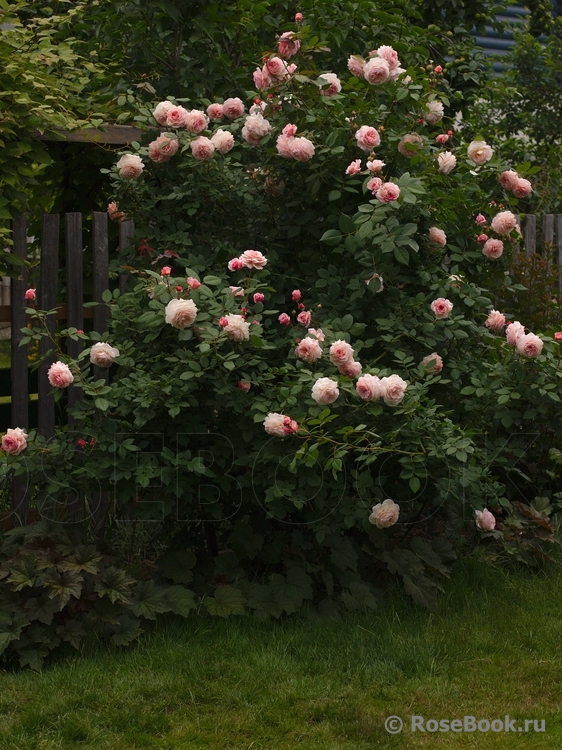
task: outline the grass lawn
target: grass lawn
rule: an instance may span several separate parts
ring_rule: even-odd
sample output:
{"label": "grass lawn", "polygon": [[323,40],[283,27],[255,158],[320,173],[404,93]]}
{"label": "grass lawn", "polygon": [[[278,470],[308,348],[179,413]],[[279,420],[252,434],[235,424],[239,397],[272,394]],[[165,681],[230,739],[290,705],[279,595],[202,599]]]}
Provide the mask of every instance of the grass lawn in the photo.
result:
{"label": "grass lawn", "polygon": [[[556,748],[562,744],[562,654],[557,650],[562,639],[562,570],[539,574],[507,572],[489,567],[474,559],[461,563],[434,613],[418,610],[399,595],[377,614],[347,614],[341,622],[316,623],[302,618],[262,624],[250,618],[164,620],[137,645],[125,651],[93,644],[79,656],[62,657],[39,673],[0,674],[0,749],[9,750],[76,748],[103,750],[127,750],[135,748],[238,750],[370,750],[377,748]],[[440,720],[469,716],[491,719],[546,719],[546,732],[411,733],[410,715]],[[393,736],[384,731],[384,719],[393,714],[405,719],[403,734]]]}

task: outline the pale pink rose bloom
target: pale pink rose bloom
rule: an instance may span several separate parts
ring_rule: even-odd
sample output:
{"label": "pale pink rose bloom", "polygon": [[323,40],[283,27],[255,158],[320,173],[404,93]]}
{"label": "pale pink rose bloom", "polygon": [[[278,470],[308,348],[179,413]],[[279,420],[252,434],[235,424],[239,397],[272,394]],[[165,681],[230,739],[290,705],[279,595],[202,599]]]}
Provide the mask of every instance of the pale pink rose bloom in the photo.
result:
{"label": "pale pink rose bloom", "polygon": [[554,339],[557,341],[562,341],[562,332],[555,332],[554,335]]}
{"label": "pale pink rose bloom", "polygon": [[498,239],[488,239],[484,244],[482,250],[483,254],[490,259],[498,259],[503,253],[503,242]]}
{"label": "pale pink rose bloom", "polygon": [[413,133],[404,135],[398,145],[398,150],[403,156],[410,157],[415,155],[423,145],[423,139],[419,134]]}
{"label": "pale pink rose bloom", "polygon": [[259,270],[263,269],[267,263],[267,258],[259,251],[249,249],[243,252],[238,259],[242,264],[243,267],[256,269]]}
{"label": "pale pink rose bloom", "polygon": [[484,324],[488,329],[499,332],[503,327],[505,325],[506,319],[504,314],[496,310],[492,310],[489,314]]}
{"label": "pale pink rose bloom", "polygon": [[119,356],[120,353],[118,349],[104,342],[97,342],[91,347],[90,354],[90,362],[95,365],[102,368],[110,368],[115,358]]}
{"label": "pale pink rose bloom", "polygon": [[172,102],[168,101],[161,101],[156,107],[153,112],[153,116],[160,125],[163,126],[167,125],[167,116],[169,111],[175,106]]}
{"label": "pale pink rose bloom", "polygon": [[443,361],[440,355],[435,352],[429,355],[428,355],[422,359],[421,364],[426,370],[430,374],[438,374],[443,368]]}
{"label": "pale pink rose bloom", "polygon": [[285,313],[281,313],[278,317],[278,320],[281,325],[289,326],[291,322],[291,320],[289,315]]}
{"label": "pale pink rose bloom", "polygon": [[400,64],[397,53],[392,47],[387,45],[383,45],[378,48],[376,52],[379,58],[385,59],[388,64],[391,71],[396,69]]}
{"label": "pale pink rose bloom", "polygon": [[302,13],[301,12],[297,12],[295,15],[294,20],[298,23],[303,21],[304,17]]}
{"label": "pale pink rose bloom", "polygon": [[312,142],[305,137],[297,137],[295,138],[289,139],[289,149],[293,158],[299,161],[308,161],[315,155],[315,148]]}
{"label": "pale pink rose bloom", "polygon": [[325,339],[325,335],[321,329],[308,328],[308,334],[312,336],[315,336],[318,341],[323,342]]}
{"label": "pale pink rose bloom", "polygon": [[[399,67],[390,70],[389,80],[394,81],[398,79],[402,74],[406,73],[405,69],[401,67]],[[410,83],[412,79],[410,76],[406,76],[403,80],[404,83]]]}
{"label": "pale pink rose bloom", "polygon": [[285,435],[295,434],[298,430],[298,423],[294,420],[292,420],[289,416],[285,416],[283,422],[283,430]]}
{"label": "pale pink rose bloom", "polygon": [[288,159],[292,158],[292,152],[291,154],[290,144],[293,139],[292,137],[287,137],[281,134],[277,137],[276,146],[278,154],[284,158]]}
{"label": "pale pink rose bloom", "polygon": [[349,175],[354,175],[360,173],[361,169],[361,161],[362,160],[359,159],[352,161],[349,165],[346,170],[346,174]]}
{"label": "pale pink rose bloom", "polygon": [[234,314],[230,314],[225,316],[227,323],[223,330],[230,339],[237,342],[241,342],[245,340],[249,340],[250,324],[244,320],[244,318],[240,315]]}
{"label": "pale pink rose bloom", "polygon": [[311,393],[312,398],[320,405],[326,405],[335,402],[339,396],[338,383],[329,378],[325,377],[317,380],[314,384]]}
{"label": "pale pink rose bloom", "polygon": [[375,401],[382,397],[384,390],[381,380],[376,376],[369,374],[365,374],[358,379],[356,386],[357,392],[361,399],[369,401]]}
{"label": "pale pink rose bloom", "polygon": [[379,528],[388,528],[394,525],[398,520],[400,510],[399,505],[390,499],[385,499],[383,503],[379,503],[372,508],[372,511],[369,517],[369,522]]}
{"label": "pale pink rose bloom", "polygon": [[442,103],[436,100],[426,103],[426,107],[427,111],[424,115],[424,119],[430,124],[435,124],[439,122],[443,117],[444,113],[444,107]]}
{"label": "pale pink rose bloom", "polygon": [[368,170],[375,173],[382,171],[386,163],[378,159],[373,159],[375,160],[367,161],[367,166]]}
{"label": "pale pink rose bloom", "polygon": [[190,146],[194,158],[200,160],[208,160],[212,157],[215,150],[215,146],[209,138],[202,136],[200,136],[191,141]]}
{"label": "pale pink rose bloom", "polygon": [[332,73],[325,73],[320,75],[318,80],[321,85],[325,86],[326,81],[330,84],[328,88],[323,87],[320,91],[321,95],[330,97],[340,93],[342,88],[341,83],[339,79],[336,74]]}
{"label": "pale pink rose bloom", "polygon": [[186,282],[190,289],[194,290],[198,289],[201,285],[201,282],[197,279],[193,277],[187,277]]}
{"label": "pale pink rose bloom", "polygon": [[149,144],[148,151],[148,155],[151,160],[158,163],[167,161],[178,152],[179,145],[178,139],[173,136],[162,134],[155,140]]}
{"label": "pale pink rose bloom", "polygon": [[262,303],[265,299],[265,295],[263,293],[257,292],[253,294],[253,300],[254,304]]}
{"label": "pale pink rose bloom", "polygon": [[350,360],[350,361],[338,367],[339,372],[344,375],[350,378],[356,378],[360,376],[362,372],[362,366],[360,362],[354,360]]}
{"label": "pale pink rose bloom", "polygon": [[383,183],[381,178],[375,177],[374,176],[367,184],[367,189],[371,191],[372,193],[376,194],[376,193],[381,187]]}
{"label": "pale pink rose bloom", "polygon": [[144,165],[141,159],[138,155],[128,154],[124,154],[119,160],[116,165],[120,176],[124,179],[136,179],[142,172],[144,168]]}
{"label": "pale pink rose bloom", "polygon": [[513,186],[512,190],[515,196],[521,199],[527,197],[532,191],[532,186],[530,182],[526,179],[522,178],[518,178]]}
{"label": "pale pink rose bloom", "polygon": [[287,66],[287,74],[286,78],[288,79],[289,78],[295,73],[297,69],[297,65],[293,63]]}
{"label": "pale pink rose bloom", "polygon": [[343,340],[336,340],[330,347],[330,362],[337,367],[339,367],[353,360],[354,351],[350,344]]}
{"label": "pale pink rose bloom", "polygon": [[284,78],[287,74],[287,65],[281,58],[277,57],[273,57],[266,61],[265,65],[270,75],[274,78],[280,80]]}
{"label": "pale pink rose bloom", "polygon": [[295,349],[295,356],[308,363],[313,363],[322,357],[322,350],[317,339],[309,337],[304,337],[298,344]]}
{"label": "pale pink rose bloom", "polygon": [[447,134],[439,134],[435,139],[437,144],[442,145],[446,143],[449,139],[450,136]]}
{"label": "pale pink rose bloom", "polygon": [[296,289],[292,291],[291,297],[292,301],[298,302],[301,300],[302,294],[300,290]]}
{"label": "pale pink rose bloom", "polygon": [[27,446],[27,441],[28,435],[22,428],[13,428],[15,429],[8,428],[5,434],[2,438],[1,448],[5,452],[15,456],[20,454]]}
{"label": "pale pink rose bloom", "polygon": [[284,437],[286,433],[284,431],[284,425],[285,415],[278,413],[269,413],[264,420],[264,429],[268,434],[280,437]]}
{"label": "pale pink rose bloom", "polygon": [[237,385],[237,387],[246,393],[248,393],[251,388],[251,383],[247,381],[239,381]]}
{"label": "pale pink rose bloom", "polygon": [[390,79],[390,68],[388,63],[385,59],[378,57],[372,57],[365,65],[363,69],[363,77],[369,83],[373,85],[381,85]]}
{"label": "pale pink rose bloom", "polygon": [[439,245],[444,247],[447,243],[447,238],[446,233],[442,230],[436,227],[432,227],[429,231],[429,237],[431,241]]}
{"label": "pale pink rose bloom", "polygon": [[108,204],[107,208],[107,212],[110,219],[118,223],[122,223],[125,218],[125,213],[119,210],[118,205],[114,200]]}
{"label": "pale pink rose bloom", "polygon": [[378,132],[374,127],[368,126],[362,126],[356,131],[355,136],[358,146],[365,151],[370,151],[379,145],[381,140]]}
{"label": "pale pink rose bloom", "polygon": [[297,316],[297,320],[303,327],[308,328],[311,322],[311,311],[301,311]]}
{"label": "pale pink rose bloom", "polygon": [[492,220],[491,225],[492,230],[499,234],[508,235],[517,225],[517,221],[515,215],[510,211],[502,211],[495,216]]}
{"label": "pale pink rose bloom", "polygon": [[242,262],[241,262],[239,258],[234,258],[229,261],[227,265],[228,269],[232,272],[239,270],[241,270],[244,266]]}
{"label": "pale pink rose bloom", "polygon": [[476,518],[475,522],[478,529],[485,532],[490,532],[494,530],[496,524],[496,520],[494,516],[487,508],[482,511],[475,510],[475,514]]}
{"label": "pale pink rose bloom", "polygon": [[249,114],[252,115],[259,114],[263,114],[267,106],[267,102],[256,100],[251,106],[249,110]]}
{"label": "pale pink rose bloom", "polygon": [[182,329],[191,326],[195,320],[198,311],[196,305],[192,300],[177,299],[173,299],[166,305],[165,312],[165,321],[174,327]]}
{"label": "pale pink rose bloom", "polygon": [[280,34],[278,45],[278,54],[283,58],[287,59],[295,55],[299,51],[301,43],[299,39],[294,39],[295,33],[291,31]]}
{"label": "pale pink rose bloom", "polygon": [[362,78],[364,70],[365,64],[365,60],[361,56],[357,55],[353,55],[348,58],[347,66],[351,73],[358,78]]}
{"label": "pale pink rose bloom", "polygon": [[258,145],[260,140],[270,132],[272,126],[260,113],[255,115],[248,115],[245,121],[244,127],[242,129],[242,136],[246,141],[252,145]]}
{"label": "pale pink rose bloom", "polygon": [[403,400],[405,392],[407,388],[407,382],[403,380],[400,376],[393,374],[392,376],[381,378],[381,383],[383,390],[382,396],[385,403],[389,406],[395,407]]}
{"label": "pale pink rose bloom", "polygon": [[487,234],[483,233],[479,235],[478,234],[477,240],[479,243],[484,244],[489,238]]}
{"label": "pale pink rose bloom", "polygon": [[518,338],[525,335],[525,328],[518,320],[513,322],[509,323],[506,329],[506,339],[508,344],[512,346],[516,346]]}
{"label": "pale pink rose bloom", "polygon": [[457,162],[456,156],[452,152],[446,151],[439,154],[438,156],[439,172],[446,175],[450,174],[455,167]]}
{"label": "pale pink rose bloom", "polygon": [[447,299],[443,298],[438,298],[432,302],[430,306],[435,315],[437,319],[444,319],[448,317],[453,308],[453,303]]}
{"label": "pale pink rose bloom", "polygon": [[223,104],[223,115],[229,119],[235,119],[239,117],[244,113],[245,109],[244,104],[240,98],[236,97],[226,99]]}
{"label": "pale pink rose bloom", "polygon": [[511,190],[515,184],[519,177],[517,172],[512,170],[507,170],[502,172],[499,178],[500,185],[507,190]]}
{"label": "pale pink rose bloom", "polygon": [[286,125],[285,126],[282,131],[282,135],[286,137],[287,138],[291,138],[295,136],[297,131],[297,126],[294,124],[290,124],[290,123]]}
{"label": "pale pink rose bloom", "polygon": [[68,366],[59,360],[50,366],[47,374],[50,385],[56,388],[66,388],[75,380]]}
{"label": "pale pink rose bloom", "polygon": [[529,358],[536,358],[541,354],[543,347],[543,342],[539,337],[532,333],[519,336],[516,342],[516,347],[519,354]]}
{"label": "pale pink rose bloom", "polygon": [[493,149],[484,141],[474,141],[469,144],[467,151],[468,158],[476,165],[481,165],[490,160],[493,155]]}
{"label": "pale pink rose bloom", "polygon": [[164,276],[170,276],[172,271],[172,268],[169,266],[163,266],[161,269],[161,275]]}
{"label": "pale pink rose bloom", "polygon": [[240,296],[244,296],[244,290],[242,287],[236,286],[229,286],[229,289],[232,294],[236,297]]}
{"label": "pale pink rose bloom", "polygon": [[215,121],[220,119],[224,116],[223,111],[223,105],[219,103],[213,103],[207,107],[207,113],[208,116],[211,121]]}
{"label": "pale pink rose bloom", "polygon": [[263,69],[258,68],[254,71],[253,76],[254,83],[257,90],[265,90],[272,85],[272,80],[271,76],[267,70],[266,66],[264,64]]}
{"label": "pale pink rose bloom", "polygon": [[34,301],[36,300],[36,289],[32,288],[30,288],[26,290],[24,297],[25,300]]}
{"label": "pale pink rose bloom", "polygon": [[188,111],[184,107],[180,106],[173,106],[167,111],[166,121],[166,125],[170,127],[185,127],[187,121]]}
{"label": "pale pink rose bloom", "polygon": [[230,132],[219,129],[211,136],[211,141],[219,153],[224,154],[228,153],[234,147],[234,137]]}
{"label": "pale pink rose bloom", "polygon": [[400,190],[398,186],[391,182],[387,182],[382,184],[376,194],[377,199],[384,203],[389,203],[393,201],[397,200],[400,194]]}
{"label": "pale pink rose bloom", "polygon": [[487,220],[483,214],[479,213],[475,219],[475,223],[480,226],[485,225]]}
{"label": "pale pink rose bloom", "polygon": [[194,109],[188,112],[186,117],[185,124],[187,131],[194,134],[198,134],[206,128],[208,124],[208,118],[203,111]]}

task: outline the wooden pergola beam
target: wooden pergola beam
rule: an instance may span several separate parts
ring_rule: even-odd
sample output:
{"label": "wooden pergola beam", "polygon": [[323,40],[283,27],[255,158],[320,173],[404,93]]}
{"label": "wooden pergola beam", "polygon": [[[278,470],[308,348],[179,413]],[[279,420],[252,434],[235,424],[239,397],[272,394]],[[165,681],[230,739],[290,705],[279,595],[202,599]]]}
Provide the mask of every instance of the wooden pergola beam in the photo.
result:
{"label": "wooden pergola beam", "polygon": [[45,133],[37,132],[36,137],[40,140],[54,142],[60,141],[99,144],[126,145],[141,138],[143,132],[141,129],[128,125],[106,125],[101,128],[95,128],[72,131],[68,131],[61,128],[54,128],[53,130],[62,137],[59,138],[51,133]]}

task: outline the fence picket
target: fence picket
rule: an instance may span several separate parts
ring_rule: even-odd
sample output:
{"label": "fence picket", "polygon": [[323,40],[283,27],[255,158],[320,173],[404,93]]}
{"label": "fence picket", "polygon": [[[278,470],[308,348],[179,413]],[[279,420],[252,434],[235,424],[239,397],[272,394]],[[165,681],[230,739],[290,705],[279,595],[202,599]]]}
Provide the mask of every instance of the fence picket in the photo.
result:
{"label": "fence picket", "polygon": [[536,251],[536,215],[527,215],[525,222],[525,248],[526,256],[529,257],[533,255]]}
{"label": "fence picket", "polygon": [[[129,246],[131,238],[134,236],[134,222],[131,220],[124,220],[119,226],[119,248],[121,252]],[[122,293],[124,291],[129,275],[127,274],[119,274],[119,288]]]}
{"label": "fence picket", "polygon": [[[82,213],[66,213],[65,218],[66,271],[67,305],[67,326],[82,330],[84,325],[83,310],[83,253],[82,230]],[[66,342],[66,350],[69,356],[76,360],[82,350],[82,340],[73,341],[69,337]],[[68,390],[68,407],[72,407],[83,398],[83,389],[70,386]],[[74,418],[69,413],[68,418],[69,428],[74,425]]]}
{"label": "fence picket", "polygon": [[[58,214],[47,214],[43,218],[41,245],[40,286],[39,307],[43,310],[51,310],[56,308],[60,218]],[[38,378],[38,431],[47,441],[55,435],[55,406],[54,397],[49,394],[51,387],[47,378],[47,371],[55,360],[52,356],[40,364]],[[46,354],[51,349],[51,343],[45,336],[39,343],[39,356]],[[54,337],[56,325],[56,314],[48,316],[47,325],[50,334]]]}

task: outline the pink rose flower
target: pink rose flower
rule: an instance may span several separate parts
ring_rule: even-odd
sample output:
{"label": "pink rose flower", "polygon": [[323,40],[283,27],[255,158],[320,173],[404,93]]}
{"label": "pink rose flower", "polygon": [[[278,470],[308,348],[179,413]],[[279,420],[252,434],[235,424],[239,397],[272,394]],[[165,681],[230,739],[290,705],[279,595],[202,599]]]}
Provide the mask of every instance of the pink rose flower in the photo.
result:
{"label": "pink rose flower", "polygon": [[253,296],[253,300],[254,304],[264,303],[265,297],[263,293],[256,292]]}
{"label": "pink rose flower", "polygon": [[490,160],[493,155],[493,149],[484,141],[474,141],[469,144],[467,151],[468,158],[476,165],[481,165]]}
{"label": "pink rose flower", "polygon": [[422,359],[421,364],[426,370],[430,374],[438,374],[443,368],[443,361],[440,355],[435,352],[429,355],[428,355]]}
{"label": "pink rose flower", "polygon": [[256,89],[261,90],[265,90],[272,86],[272,79],[266,66],[264,64],[263,69],[257,68],[253,74],[253,78]]}
{"label": "pink rose flower", "polygon": [[421,136],[415,133],[405,134],[398,145],[398,152],[404,156],[409,158],[415,155],[423,145],[423,140]]}
{"label": "pink rose flower", "polygon": [[264,268],[267,263],[267,259],[260,251],[252,250],[246,250],[240,255],[239,260],[243,267],[260,270]]}
{"label": "pink rose flower", "polygon": [[194,290],[198,289],[201,285],[201,282],[197,279],[193,277],[187,277],[186,282],[190,289]]}
{"label": "pink rose flower", "polygon": [[523,178],[518,178],[512,188],[512,190],[515,196],[520,199],[527,197],[532,191],[532,187],[531,182]]}
{"label": "pink rose flower", "polygon": [[373,159],[375,160],[367,161],[367,166],[368,170],[374,173],[381,172],[386,163],[378,159]]}
{"label": "pink rose flower", "polygon": [[223,115],[229,119],[235,119],[239,117],[244,113],[245,109],[244,104],[240,98],[236,97],[226,99],[223,104]]}
{"label": "pink rose flower", "polygon": [[360,377],[357,382],[356,387],[357,392],[361,399],[368,401],[376,401],[383,395],[384,389],[381,380],[376,376],[369,374],[365,374]]}
{"label": "pink rose flower", "polygon": [[185,127],[187,122],[188,111],[184,107],[180,106],[173,106],[168,109],[166,120],[166,125],[170,127],[180,128],[181,127]]}
{"label": "pink rose flower", "polygon": [[453,308],[453,303],[447,299],[443,298],[438,298],[432,302],[430,306],[435,315],[437,319],[444,319],[448,317]]}
{"label": "pink rose flower", "polygon": [[224,154],[228,153],[234,147],[234,137],[230,132],[219,129],[211,136],[211,142],[219,153]]}
{"label": "pink rose flower", "polygon": [[298,343],[295,349],[295,356],[308,363],[312,363],[320,359],[322,355],[322,349],[319,344],[318,340],[310,337],[306,337]]}
{"label": "pink rose flower", "polygon": [[426,103],[426,109],[428,111],[424,113],[424,118],[428,123],[433,125],[437,123],[443,118],[444,112],[444,106],[440,101],[434,100]]}
{"label": "pink rose flower", "polygon": [[496,310],[492,310],[489,314],[484,324],[488,329],[499,332],[503,327],[505,325],[506,319],[504,314]]}
{"label": "pink rose flower", "polygon": [[395,407],[403,400],[405,392],[407,388],[407,382],[403,380],[400,376],[393,374],[392,376],[381,378],[381,385],[383,390],[382,394],[384,402],[389,406]]}
{"label": "pink rose flower", "polygon": [[329,378],[325,377],[323,378],[319,378],[314,384],[311,393],[312,398],[320,405],[327,405],[336,401],[339,395],[338,383]]}
{"label": "pink rose flower", "polygon": [[360,376],[362,372],[362,367],[361,363],[355,360],[351,360],[338,367],[339,372],[344,375],[350,378],[356,378]]}
{"label": "pink rose flower", "polygon": [[170,276],[171,274],[172,268],[168,266],[164,266],[161,270],[161,275],[165,277]]}
{"label": "pink rose flower", "polygon": [[512,190],[516,182],[519,178],[518,173],[512,170],[509,170],[502,172],[499,178],[500,185],[505,189]]}
{"label": "pink rose flower", "polygon": [[393,201],[397,200],[400,194],[400,190],[398,186],[391,182],[387,182],[382,184],[376,194],[377,199],[384,203],[389,203]]}
{"label": "pink rose flower", "polygon": [[318,341],[323,342],[325,339],[325,335],[321,329],[308,328],[308,334],[311,336],[315,336]]}
{"label": "pink rose flower", "polygon": [[295,55],[299,51],[301,43],[299,39],[294,39],[296,33],[289,31],[281,34],[278,44],[278,54],[283,58],[287,59]]}
{"label": "pink rose flower", "polygon": [[369,517],[369,522],[379,528],[388,528],[394,525],[398,521],[400,509],[399,510],[399,505],[390,499],[385,499],[383,503],[379,503],[372,508],[372,511]]}
{"label": "pink rose flower", "polygon": [[400,64],[397,53],[392,47],[387,45],[384,45],[379,47],[376,51],[377,56],[382,59],[386,60],[391,71],[396,69]]}
{"label": "pink rose flower", "polygon": [[270,75],[274,78],[278,80],[282,79],[286,76],[287,72],[287,64],[280,58],[275,56],[266,61],[265,65]]}
{"label": "pink rose flower", "polygon": [[297,320],[300,324],[306,328],[310,327],[311,319],[311,311],[301,311],[297,316]]}
{"label": "pink rose flower", "polygon": [[301,300],[301,296],[302,296],[300,289],[296,289],[292,291],[292,296],[291,294],[292,301],[298,302]]}
{"label": "pink rose flower", "polygon": [[518,338],[525,335],[525,329],[523,325],[518,321],[513,322],[509,323],[506,329],[506,339],[508,344],[512,346],[516,346]]}
{"label": "pink rose flower", "polygon": [[280,324],[285,326],[289,326],[291,322],[290,316],[287,313],[283,313],[278,316],[278,320]]}
{"label": "pink rose flower", "polygon": [[192,300],[177,299],[173,299],[166,305],[165,312],[165,322],[176,328],[183,329],[192,325],[195,320],[198,311],[196,305]]}
{"label": "pink rose flower", "polygon": [[379,145],[381,140],[378,132],[374,127],[368,126],[362,126],[356,131],[355,136],[358,146],[365,151],[370,151]]}
{"label": "pink rose flower", "polygon": [[30,288],[26,290],[24,297],[25,300],[34,301],[36,300],[36,289],[32,288]]}
{"label": "pink rose flower", "polygon": [[429,231],[429,235],[430,241],[444,247],[447,243],[447,237],[444,231],[436,227],[432,227]]}
{"label": "pink rose flower", "polygon": [[56,388],[66,388],[75,380],[68,366],[59,360],[50,366],[47,374],[50,385]]}
{"label": "pink rose flower", "polygon": [[477,527],[480,531],[486,532],[490,532],[495,529],[496,521],[494,516],[487,508],[482,511],[475,510],[475,514],[476,518],[475,522]]}
{"label": "pink rose flower", "polygon": [[346,169],[346,174],[349,175],[354,175],[360,173],[361,169],[361,159],[358,159],[351,162]]}
{"label": "pink rose flower", "polygon": [[483,254],[490,259],[498,259],[503,253],[503,242],[498,239],[488,239],[484,244],[482,250]]}
{"label": "pink rose flower", "polygon": [[124,154],[119,160],[116,165],[118,170],[119,176],[128,180],[137,178],[142,172],[144,168],[144,165],[141,159],[138,155],[128,154]]}
{"label": "pink rose flower", "polygon": [[251,388],[251,383],[247,381],[239,381],[237,385],[238,388],[246,393],[248,393]]}
{"label": "pink rose flower", "polygon": [[8,428],[5,434],[2,438],[1,448],[5,452],[15,456],[20,454],[27,446],[27,441],[28,435],[22,428],[13,428],[15,429]]}
{"label": "pink rose flower", "polygon": [[246,141],[252,145],[258,145],[261,139],[267,135],[270,131],[272,126],[261,114],[257,114],[253,115],[248,115],[245,121],[244,127],[242,129],[242,136]]}
{"label": "pink rose flower", "polygon": [[321,85],[325,86],[326,82],[330,84],[327,89],[324,87],[320,89],[320,94],[324,96],[333,96],[341,92],[341,83],[339,79],[336,74],[332,73],[325,73],[320,75],[318,81]]}
{"label": "pink rose flower", "polygon": [[295,136],[297,131],[297,126],[294,124],[290,124],[290,123],[286,125],[285,126],[282,131],[282,135],[286,137],[287,138],[291,138]]}
{"label": "pink rose flower", "polygon": [[296,23],[302,22],[304,17],[302,13],[298,12],[295,15],[295,22],[298,22]]}
{"label": "pink rose flower", "polygon": [[351,73],[358,78],[362,78],[364,70],[365,64],[365,60],[361,56],[357,55],[353,55],[348,58],[347,66]]}
{"label": "pink rose flower", "polygon": [[480,226],[485,225],[487,220],[483,214],[479,213],[475,219],[475,223]]}
{"label": "pink rose flower", "polygon": [[371,191],[374,194],[378,193],[377,192],[381,187],[383,183],[382,179],[378,177],[373,177],[367,184],[367,189]]}
{"label": "pink rose flower", "polygon": [[447,134],[440,134],[435,138],[436,142],[438,145],[442,145],[446,143],[449,139],[450,136]]}
{"label": "pink rose flower", "polygon": [[441,74],[443,73],[443,69],[441,65],[438,65],[434,67],[434,72],[437,74]]}
{"label": "pink rose flower", "polygon": [[340,367],[353,359],[354,351],[350,344],[343,340],[336,340],[330,347],[330,362],[337,367]]}
{"label": "pink rose flower", "polygon": [[212,157],[215,150],[215,146],[209,138],[202,136],[200,136],[191,141],[190,146],[193,157],[198,160],[208,160]]}
{"label": "pink rose flower", "polygon": [[208,116],[211,121],[215,121],[221,119],[224,115],[223,109],[223,105],[219,103],[213,103],[207,107],[207,113]]}
{"label": "pink rose flower", "polygon": [[390,67],[387,61],[380,57],[373,57],[364,65],[363,72],[363,76],[366,81],[372,85],[381,85],[390,79]]}
{"label": "pink rose flower", "polygon": [[442,174],[449,175],[455,167],[457,162],[456,156],[450,151],[446,151],[438,154],[438,165],[439,163],[438,171]]}
{"label": "pink rose flower", "polygon": [[519,336],[516,342],[516,349],[520,355],[530,358],[536,358],[541,354],[543,347],[543,342],[539,337],[532,333]]}
{"label": "pink rose flower", "polygon": [[173,102],[168,101],[161,101],[156,107],[153,112],[153,116],[156,120],[161,126],[167,126],[167,117],[170,110],[174,108]]}
{"label": "pink rose flower", "polygon": [[119,350],[104,342],[97,342],[91,347],[90,354],[90,362],[98,367],[107,368],[111,367],[115,358],[120,354]]}
{"label": "pink rose flower", "polygon": [[280,437],[284,437],[289,434],[294,434],[298,429],[297,423],[289,417],[283,414],[277,413],[269,413],[264,420],[264,429],[268,434]]}
{"label": "pink rose flower", "polygon": [[277,137],[276,146],[278,154],[284,158],[290,159],[292,156],[290,145],[293,138],[291,137],[287,137],[282,134]]}
{"label": "pink rose flower", "polygon": [[208,119],[206,115],[203,111],[194,109],[188,112],[185,121],[185,126],[187,131],[194,134],[198,134],[206,128],[208,124]]}
{"label": "pink rose flower", "polygon": [[245,266],[239,258],[233,258],[228,262],[227,266],[230,271],[233,272],[240,270]]}
{"label": "pink rose flower", "polygon": [[491,227],[495,233],[507,235],[517,226],[517,221],[515,215],[510,211],[503,211],[499,213],[492,219]]}
{"label": "pink rose flower", "polygon": [[244,290],[242,287],[238,286],[229,286],[230,291],[235,297],[244,296]]}
{"label": "pink rose flower", "polygon": [[124,222],[125,216],[124,212],[119,211],[118,205],[114,200],[108,204],[107,208],[107,212],[110,220],[120,223]]}
{"label": "pink rose flower", "polygon": [[289,148],[291,157],[299,161],[308,161],[315,155],[315,148],[312,142],[305,137],[297,137],[295,138],[289,139]]}
{"label": "pink rose flower", "polygon": [[487,234],[483,233],[477,236],[477,242],[483,244],[489,239]]}
{"label": "pink rose flower", "polygon": [[230,339],[236,342],[241,342],[245,340],[249,340],[250,324],[240,315],[234,314],[230,314],[225,316],[227,323],[223,330]]}
{"label": "pink rose flower", "polygon": [[554,335],[554,339],[557,341],[562,341],[562,332],[555,332]]}
{"label": "pink rose flower", "polygon": [[173,156],[177,153],[179,147],[179,143],[176,137],[163,134],[150,143],[148,149],[148,155],[151,160],[157,163],[168,161]]}

